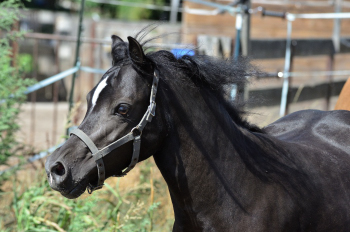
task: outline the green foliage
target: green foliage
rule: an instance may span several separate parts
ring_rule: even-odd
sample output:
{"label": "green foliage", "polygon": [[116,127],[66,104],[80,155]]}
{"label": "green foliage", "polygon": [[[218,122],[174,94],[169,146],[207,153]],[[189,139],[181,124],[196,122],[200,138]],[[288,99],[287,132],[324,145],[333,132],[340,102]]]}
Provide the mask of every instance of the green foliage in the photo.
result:
{"label": "green foliage", "polygon": [[[10,156],[14,153],[14,149],[17,143],[14,136],[19,127],[16,122],[19,111],[19,106],[25,99],[23,92],[28,85],[33,82],[30,80],[21,78],[25,71],[26,63],[27,58],[21,58],[18,60],[14,60],[10,43],[21,37],[23,33],[17,32],[10,32],[12,24],[18,19],[19,15],[18,8],[22,5],[16,0],[9,0],[0,3],[0,28],[5,34],[0,40],[0,164],[5,164],[9,156]],[[17,66],[13,65],[14,62]]]}
{"label": "green foliage", "polygon": [[[117,10],[117,15],[119,19],[130,20],[135,20],[150,19],[152,15],[153,11],[154,10],[149,10],[142,8],[137,7],[119,6]],[[153,4],[159,5],[163,5],[165,1],[161,0],[134,0],[133,3]],[[121,0],[125,2],[129,2],[131,1],[125,0]]]}
{"label": "green foliage", "polygon": [[18,54],[17,63],[19,67],[21,67],[24,73],[31,73],[33,70],[34,69],[33,64],[33,58],[31,54],[27,54],[23,53],[24,54]]}
{"label": "green foliage", "polygon": [[[163,14],[163,11],[159,11],[155,10],[147,9],[140,7],[128,6],[108,4],[86,1],[85,6],[85,14],[90,15],[93,13],[97,13],[104,17],[116,19],[131,20],[150,20],[154,19],[159,20],[161,15]],[[120,2],[139,3],[146,4],[165,5],[165,3],[170,1],[162,0],[120,0]],[[82,0],[71,0],[74,2],[79,2]]]}
{"label": "green foliage", "polygon": [[[13,198],[7,210],[9,213],[11,207],[14,215],[6,214],[7,218],[0,214],[0,230],[15,231],[62,231],[79,232],[83,231],[120,232],[156,232],[171,231],[172,220],[164,222],[164,217],[159,210],[162,205],[158,202],[154,203],[150,196],[153,187],[151,179],[144,183],[140,183],[134,187],[121,190],[119,186],[120,178],[114,185],[105,184],[104,188],[88,196],[84,195],[77,199],[72,200],[64,198],[57,192],[52,190],[49,186],[43,170],[38,173],[37,180],[30,187],[26,189],[21,185],[19,185],[17,179],[13,180]],[[143,173],[150,177],[150,170],[147,166],[143,165]],[[166,190],[166,186],[162,186],[162,192],[156,196],[164,195]]]}
{"label": "green foliage", "polygon": [[5,0],[0,3],[0,29],[2,30],[9,31],[11,27],[16,20],[18,20],[19,12],[19,8],[23,5],[17,0]]}

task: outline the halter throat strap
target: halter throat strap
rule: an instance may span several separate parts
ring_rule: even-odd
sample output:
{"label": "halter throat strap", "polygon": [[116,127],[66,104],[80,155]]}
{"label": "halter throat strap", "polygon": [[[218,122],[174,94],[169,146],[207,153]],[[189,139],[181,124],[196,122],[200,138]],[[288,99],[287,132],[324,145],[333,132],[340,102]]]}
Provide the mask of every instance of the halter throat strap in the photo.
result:
{"label": "halter throat strap", "polygon": [[150,98],[150,103],[148,107],[146,112],[137,126],[132,129],[129,133],[105,147],[99,150],[89,136],[84,133],[83,131],[78,128],[71,132],[70,135],[74,135],[78,137],[88,147],[92,154],[97,165],[98,173],[98,181],[96,186],[94,186],[89,183],[87,190],[90,194],[95,190],[102,189],[105,178],[105,168],[103,158],[117,148],[121,146],[130,141],[133,141],[133,152],[131,161],[128,167],[123,171],[119,174],[113,176],[120,177],[124,176],[135,167],[139,159],[142,132],[147,123],[152,121],[152,119],[155,115],[156,105],[155,101],[159,79],[154,71],[153,81]]}

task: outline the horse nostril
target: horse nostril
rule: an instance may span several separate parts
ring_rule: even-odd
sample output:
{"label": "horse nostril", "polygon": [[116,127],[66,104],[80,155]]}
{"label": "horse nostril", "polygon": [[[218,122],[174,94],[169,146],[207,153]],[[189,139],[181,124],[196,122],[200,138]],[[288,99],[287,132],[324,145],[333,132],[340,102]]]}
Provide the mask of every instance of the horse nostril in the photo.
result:
{"label": "horse nostril", "polygon": [[59,176],[63,176],[65,173],[65,169],[62,163],[58,162],[52,167],[51,171],[52,173],[57,175]]}

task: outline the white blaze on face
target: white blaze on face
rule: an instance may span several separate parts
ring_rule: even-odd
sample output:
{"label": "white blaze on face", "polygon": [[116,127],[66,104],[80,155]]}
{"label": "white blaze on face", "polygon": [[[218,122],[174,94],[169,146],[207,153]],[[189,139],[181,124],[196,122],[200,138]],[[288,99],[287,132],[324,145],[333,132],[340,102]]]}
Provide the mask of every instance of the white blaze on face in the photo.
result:
{"label": "white blaze on face", "polygon": [[50,185],[52,185],[53,181],[53,179],[51,173],[49,174],[50,178]]}
{"label": "white blaze on face", "polygon": [[107,85],[107,81],[109,76],[108,76],[100,82],[95,91],[92,99],[92,107],[94,107],[95,106],[99,96],[102,91]]}

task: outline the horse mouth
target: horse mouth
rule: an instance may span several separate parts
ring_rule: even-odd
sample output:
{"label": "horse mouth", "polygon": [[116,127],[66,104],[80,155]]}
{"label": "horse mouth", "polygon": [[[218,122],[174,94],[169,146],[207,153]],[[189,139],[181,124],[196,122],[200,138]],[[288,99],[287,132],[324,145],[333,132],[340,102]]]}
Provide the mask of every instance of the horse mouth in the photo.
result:
{"label": "horse mouth", "polygon": [[86,179],[84,179],[75,186],[70,190],[66,192],[60,192],[63,196],[69,199],[73,199],[77,198],[82,195],[85,191],[87,187],[88,183],[88,180]]}

